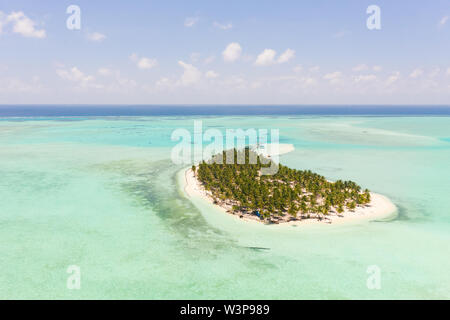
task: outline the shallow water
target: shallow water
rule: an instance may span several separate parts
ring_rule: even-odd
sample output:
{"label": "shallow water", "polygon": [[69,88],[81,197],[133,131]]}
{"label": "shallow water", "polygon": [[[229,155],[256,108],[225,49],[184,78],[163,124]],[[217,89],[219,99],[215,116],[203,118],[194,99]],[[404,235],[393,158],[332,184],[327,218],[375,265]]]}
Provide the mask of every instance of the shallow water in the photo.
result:
{"label": "shallow water", "polygon": [[[399,215],[394,221],[376,221],[345,226],[321,225],[312,228],[256,225],[238,221],[201,202],[191,203],[180,190],[177,173],[184,167],[170,162],[172,130],[182,127],[192,131],[194,117],[123,117],[20,119],[3,118],[0,122],[0,298],[166,298],[174,299],[229,298],[266,299],[333,298],[341,299],[416,298],[450,298],[450,197],[450,117],[411,117],[247,116],[204,117],[204,128],[275,128],[280,130],[280,142],[294,144],[296,151],[282,156],[281,162],[297,169],[311,169],[331,179],[351,179],[363,186],[389,197],[399,207]],[[81,290],[70,290],[66,288],[67,269],[71,264],[81,267]],[[367,289],[367,267],[377,265],[381,271],[381,290]]]}

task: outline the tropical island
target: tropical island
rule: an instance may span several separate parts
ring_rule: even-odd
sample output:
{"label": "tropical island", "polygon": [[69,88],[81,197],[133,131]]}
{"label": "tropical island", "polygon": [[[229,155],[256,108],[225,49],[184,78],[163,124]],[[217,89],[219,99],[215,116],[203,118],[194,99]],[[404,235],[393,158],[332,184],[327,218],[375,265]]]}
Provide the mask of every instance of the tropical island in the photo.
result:
{"label": "tropical island", "polygon": [[[268,224],[276,224],[295,221],[312,220],[330,222],[336,217],[343,218],[347,215],[361,213],[368,208],[374,209],[374,203],[383,209],[377,211],[378,215],[381,211],[386,212],[395,210],[395,206],[385,197],[372,193],[367,189],[362,189],[356,182],[338,180],[334,182],[329,181],[323,176],[308,170],[296,170],[277,163],[278,171],[272,175],[261,175],[261,169],[270,166],[272,162],[270,155],[266,158],[247,147],[242,150],[229,150],[215,155],[209,160],[193,166],[188,170],[196,185],[196,191],[216,205],[222,208],[227,212],[242,218],[258,221]],[[238,157],[246,159],[242,164],[238,164]],[[233,161],[227,161],[227,156],[233,155]],[[251,156],[256,156],[256,161],[250,162]]]}

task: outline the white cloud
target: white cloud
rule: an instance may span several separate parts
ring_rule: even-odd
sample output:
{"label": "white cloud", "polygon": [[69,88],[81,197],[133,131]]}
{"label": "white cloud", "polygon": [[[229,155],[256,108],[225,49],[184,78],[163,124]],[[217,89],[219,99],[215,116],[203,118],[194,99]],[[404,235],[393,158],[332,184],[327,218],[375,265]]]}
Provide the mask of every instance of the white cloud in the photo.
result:
{"label": "white cloud", "polygon": [[377,76],[373,74],[369,74],[365,75],[361,75],[355,76],[353,78],[354,82],[358,83],[362,82],[366,82],[373,81],[377,79]]}
{"label": "white cloud", "polygon": [[337,71],[336,72],[325,74],[323,78],[327,80],[331,80],[336,79],[342,76],[342,73]]}
{"label": "white cloud", "polygon": [[187,27],[191,27],[195,25],[199,20],[199,18],[197,17],[188,17],[185,19],[184,26]]}
{"label": "white cloud", "polygon": [[200,80],[202,75],[200,71],[197,68],[190,64],[188,64],[182,61],[178,61],[178,64],[182,67],[183,67],[184,71],[181,77],[181,84],[184,86],[188,86],[196,83]]}
{"label": "white cloud", "polygon": [[223,30],[227,30],[233,28],[233,27],[232,23],[220,24],[222,23],[214,22],[213,25],[215,27]]}
{"label": "white cloud", "polygon": [[311,77],[307,77],[302,79],[303,83],[307,86],[313,86],[317,85],[318,82],[317,79]]}
{"label": "white cloud", "polygon": [[[155,86],[157,90],[172,89],[174,88],[174,83],[170,79],[166,77],[163,77],[156,81]],[[151,86],[149,91],[151,91],[153,90],[153,86]]]}
{"label": "white cloud", "polygon": [[449,76],[450,76],[450,66],[448,69],[447,67],[446,75]]}
{"label": "white cloud", "polygon": [[323,78],[326,80],[328,80],[331,81],[329,82],[334,84],[340,82],[342,75],[342,73],[338,71],[330,73],[324,75]]}
{"label": "white cloud", "polygon": [[279,56],[278,59],[275,59],[276,55],[276,51],[272,49],[264,49],[264,51],[258,55],[256,61],[255,60],[255,65],[260,66],[268,66],[277,63],[281,64],[287,62],[292,59],[295,55],[295,51],[291,49],[288,49]]}
{"label": "white cloud", "polygon": [[239,43],[233,42],[234,43],[230,43],[223,52],[223,59],[228,62],[232,62],[237,60],[241,56],[242,50],[242,49]]}
{"label": "white cloud", "polygon": [[372,67],[373,71],[378,72],[382,70],[382,67],[377,65]]}
{"label": "white cloud", "polygon": [[207,71],[205,75],[207,79],[208,78],[213,79],[218,77],[219,75],[219,74],[212,70],[208,70],[210,71]]}
{"label": "white cloud", "polygon": [[99,68],[97,72],[99,72],[97,73],[103,76],[108,76],[112,75],[112,71],[110,69],[106,68]]}
{"label": "white cloud", "polygon": [[90,81],[94,79],[92,76],[87,76],[76,67],[72,67],[70,70],[60,69],[56,70],[57,75],[61,77],[62,79],[72,81],[81,81],[79,82],[86,81]]}
{"label": "white cloud", "polygon": [[292,59],[295,55],[295,51],[293,50],[288,48],[285,52],[280,55],[277,61],[279,63],[283,63],[287,62]]}
{"label": "white cloud", "polygon": [[65,80],[75,82],[81,86],[82,87],[87,87],[92,85],[95,78],[93,76],[85,74],[76,67],[73,67],[69,69],[57,69],[56,72],[59,77]]}
{"label": "white cloud", "polygon": [[357,72],[364,71],[368,70],[368,66],[365,64],[360,64],[352,68],[352,71]]}
{"label": "white cloud", "polygon": [[144,57],[138,60],[137,66],[141,69],[150,69],[157,65],[157,63],[156,59],[151,59]]}
{"label": "white cloud", "polygon": [[3,23],[3,25],[10,23],[13,25],[12,31],[21,35],[25,37],[40,38],[46,38],[46,31],[43,29],[35,29],[35,22],[29,18],[21,11],[18,12],[13,12],[7,16]]}
{"label": "white cloud", "polygon": [[396,71],[397,72],[393,72],[388,78],[385,83],[385,84],[389,86],[396,82],[400,79],[400,72]]}
{"label": "white cloud", "polygon": [[10,78],[0,79],[0,93],[25,93],[38,94],[43,92],[46,88],[42,85],[38,76],[33,76],[30,81],[23,81],[22,79],[14,78]]}
{"label": "white cloud", "polygon": [[444,26],[448,21],[449,20],[449,16],[447,15],[443,17],[442,17],[439,22],[440,27],[441,26]]}
{"label": "white cloud", "polygon": [[98,32],[93,32],[95,33],[88,33],[87,36],[88,40],[98,42],[102,41],[107,37],[103,34]]}
{"label": "white cloud", "polygon": [[4,19],[4,14],[1,10],[0,12],[0,35],[2,32],[4,22],[5,24]]}
{"label": "white cloud", "polygon": [[136,81],[122,76],[120,71],[102,67],[97,70],[97,74],[103,79],[100,83],[93,75],[86,74],[76,67],[66,68],[62,66],[56,69],[56,74],[62,79],[71,82],[75,84],[73,88],[76,90],[83,89],[91,89],[102,90],[102,92],[121,93],[129,92],[137,87],[137,83]]}
{"label": "white cloud", "polygon": [[419,68],[418,68],[414,70],[413,71],[409,76],[414,79],[419,77],[423,74],[423,70]]}
{"label": "white cloud", "polygon": [[264,51],[260,54],[258,56],[255,62],[255,65],[261,66],[265,66],[273,64],[275,61],[276,51],[275,51],[271,49],[264,49]]}
{"label": "white cloud", "polygon": [[170,79],[166,77],[162,77],[164,78],[160,78],[156,83],[157,86],[165,86],[170,84]]}
{"label": "white cloud", "polygon": [[315,66],[310,68],[309,67],[309,72],[310,72],[314,73],[319,71],[320,69],[320,67],[319,66]]}
{"label": "white cloud", "polygon": [[354,72],[357,72],[366,71],[370,69],[371,69],[375,72],[380,72],[382,69],[382,67],[378,65],[375,65],[371,67],[365,64],[359,64],[352,68],[353,73]]}
{"label": "white cloud", "polygon": [[143,69],[150,69],[156,66],[157,65],[157,61],[158,60],[145,57],[140,57],[136,54],[134,53],[130,55],[130,57],[131,61],[135,62],[138,68]]}

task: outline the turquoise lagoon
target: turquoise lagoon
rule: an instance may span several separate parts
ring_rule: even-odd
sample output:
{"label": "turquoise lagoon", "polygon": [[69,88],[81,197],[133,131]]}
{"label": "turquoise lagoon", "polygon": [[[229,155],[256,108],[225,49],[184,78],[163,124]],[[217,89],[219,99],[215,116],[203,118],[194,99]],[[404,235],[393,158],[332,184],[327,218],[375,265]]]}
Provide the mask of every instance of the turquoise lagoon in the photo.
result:
{"label": "turquoise lagoon", "polygon": [[[0,298],[137,299],[382,299],[450,298],[450,117],[278,116],[165,116],[148,117],[95,117],[3,118],[0,122]],[[194,121],[201,119],[205,128],[279,128],[282,143],[293,143],[295,151],[282,156],[281,161],[290,167],[313,170],[332,180],[351,179],[374,191],[388,196],[399,208],[396,219],[337,226],[317,225],[313,227],[265,226],[238,221],[205,203],[192,202],[183,195],[178,172],[185,166],[173,164],[170,159],[171,149],[175,144],[169,137],[177,127],[192,130]],[[75,264],[81,269],[81,289],[67,290],[67,267]],[[367,268],[375,264],[381,271],[381,289],[373,290],[367,288]]]}

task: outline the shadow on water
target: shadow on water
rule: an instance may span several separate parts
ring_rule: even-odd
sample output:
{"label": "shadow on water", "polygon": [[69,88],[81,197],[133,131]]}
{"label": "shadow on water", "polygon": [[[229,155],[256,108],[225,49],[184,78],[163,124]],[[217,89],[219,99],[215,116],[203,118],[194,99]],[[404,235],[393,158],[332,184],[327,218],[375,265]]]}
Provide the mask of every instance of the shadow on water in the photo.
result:
{"label": "shadow on water", "polygon": [[[248,258],[258,258],[263,252],[267,252],[270,248],[239,246],[237,241],[231,238],[224,232],[208,224],[198,209],[187,199],[180,194],[177,184],[177,172],[184,167],[176,167],[167,161],[150,162],[129,160],[124,160],[96,166],[96,169],[105,170],[121,176],[120,191],[124,192],[135,201],[137,206],[148,208],[149,214],[154,214],[163,222],[163,226],[170,232],[180,239],[179,245],[193,257],[203,257],[207,256],[214,257],[232,252],[244,255]],[[265,263],[267,268],[273,268],[276,266]]]}
{"label": "shadow on water", "polygon": [[411,221],[412,219],[407,215],[408,210],[403,206],[396,204],[397,208],[398,208],[397,213],[397,214],[395,217],[377,220],[371,221],[373,223],[386,223],[398,221]]}
{"label": "shadow on water", "polygon": [[407,215],[407,210],[404,206],[398,205],[397,205],[398,210],[398,214],[395,219],[395,220],[404,221],[408,221],[412,219]]}
{"label": "shadow on water", "polygon": [[245,247],[251,250],[258,251],[270,250],[270,248],[264,247],[255,247],[251,246],[249,247]]}

